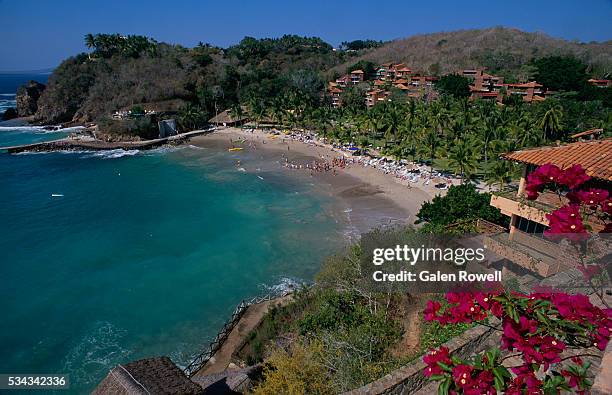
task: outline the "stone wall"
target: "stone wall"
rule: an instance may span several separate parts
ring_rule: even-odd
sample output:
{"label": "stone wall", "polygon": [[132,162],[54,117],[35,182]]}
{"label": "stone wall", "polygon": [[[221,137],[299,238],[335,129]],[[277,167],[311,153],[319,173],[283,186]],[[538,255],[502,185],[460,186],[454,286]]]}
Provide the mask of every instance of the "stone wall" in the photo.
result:
{"label": "stone wall", "polygon": [[[344,395],[397,394],[413,394],[429,383],[428,378],[424,376],[422,372],[426,366],[419,357],[412,364],[396,370],[380,379],[370,383],[364,386],[345,393]],[[468,330],[463,334],[452,339],[445,343],[444,346],[448,347],[451,353],[461,358],[465,358],[473,354],[481,351],[496,343],[499,336],[495,336],[494,330],[481,326],[477,326]]]}

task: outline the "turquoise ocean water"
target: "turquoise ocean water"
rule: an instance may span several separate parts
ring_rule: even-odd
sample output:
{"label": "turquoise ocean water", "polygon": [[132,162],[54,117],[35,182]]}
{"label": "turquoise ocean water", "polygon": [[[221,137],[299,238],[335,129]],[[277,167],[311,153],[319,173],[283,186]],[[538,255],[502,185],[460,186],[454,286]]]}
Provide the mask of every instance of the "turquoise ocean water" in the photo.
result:
{"label": "turquoise ocean water", "polygon": [[[240,299],[263,294],[292,280],[311,280],[322,259],[343,244],[342,225],[333,214],[331,198],[300,179],[270,169],[256,173],[239,171],[230,152],[186,146],[175,148],[162,148],[148,152],[126,151],[0,155],[0,306],[2,313],[0,373],[68,373],[74,394],[90,391],[115,364],[143,357],[167,355],[183,367],[214,336]],[[37,129],[1,129],[0,146],[61,137],[65,132],[48,133]]]}

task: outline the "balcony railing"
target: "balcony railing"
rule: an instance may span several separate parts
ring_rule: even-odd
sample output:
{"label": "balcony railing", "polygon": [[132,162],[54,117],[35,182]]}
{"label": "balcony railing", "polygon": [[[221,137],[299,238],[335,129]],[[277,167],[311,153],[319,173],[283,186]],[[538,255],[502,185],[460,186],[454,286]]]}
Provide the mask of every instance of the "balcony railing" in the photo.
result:
{"label": "balcony railing", "polygon": [[496,234],[488,235],[485,240],[489,249],[497,254],[519,266],[538,274],[543,277],[547,277],[571,267],[571,262],[572,256],[558,245],[547,240],[539,238],[524,232],[517,230],[511,236],[509,233],[501,232]]}
{"label": "balcony railing", "polygon": [[530,200],[523,196],[518,196],[518,187],[514,186],[510,186],[500,191],[492,192],[493,195],[498,196],[518,202],[527,206],[535,208],[544,211],[548,213],[558,208],[566,202],[562,198],[560,201],[557,194],[550,192],[545,192],[540,195],[537,200]]}

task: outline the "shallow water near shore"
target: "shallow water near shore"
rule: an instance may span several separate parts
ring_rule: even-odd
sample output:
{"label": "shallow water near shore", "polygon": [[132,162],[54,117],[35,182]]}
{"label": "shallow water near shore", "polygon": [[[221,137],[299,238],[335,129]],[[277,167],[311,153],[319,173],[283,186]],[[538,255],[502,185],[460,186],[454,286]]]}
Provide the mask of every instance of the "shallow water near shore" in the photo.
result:
{"label": "shallow water near shore", "polygon": [[[167,355],[183,367],[210,341],[241,299],[264,294],[289,282],[312,280],[323,258],[346,244],[346,207],[331,195],[322,192],[318,181],[290,176],[272,164],[243,159],[226,151],[184,145],[147,151],[71,152],[9,155],[0,152],[0,189],[3,199],[0,209],[0,247],[2,251],[0,301],[4,319],[0,339],[3,354],[0,371],[19,373],[69,373],[73,393],[89,392],[114,365],[143,357]],[[22,139],[35,138],[40,131],[20,129]],[[0,146],[8,145],[2,138],[0,131]]]}

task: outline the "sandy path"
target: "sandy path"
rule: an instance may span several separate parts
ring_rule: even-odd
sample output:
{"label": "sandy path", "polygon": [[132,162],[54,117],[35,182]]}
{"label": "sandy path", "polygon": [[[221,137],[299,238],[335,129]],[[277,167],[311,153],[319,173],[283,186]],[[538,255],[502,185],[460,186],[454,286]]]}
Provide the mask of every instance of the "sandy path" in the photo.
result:
{"label": "sandy path", "polygon": [[195,373],[195,376],[199,376],[220,373],[225,371],[231,360],[233,354],[235,353],[249,333],[257,327],[271,306],[276,305],[286,305],[291,299],[293,295],[287,295],[282,297],[249,306],[234,328],[233,328],[228,337],[221,347],[205,365],[199,371]]}

